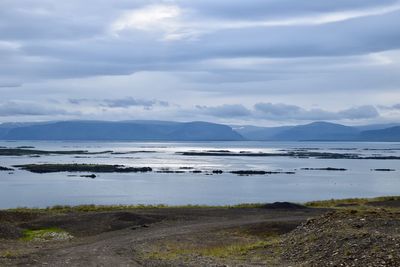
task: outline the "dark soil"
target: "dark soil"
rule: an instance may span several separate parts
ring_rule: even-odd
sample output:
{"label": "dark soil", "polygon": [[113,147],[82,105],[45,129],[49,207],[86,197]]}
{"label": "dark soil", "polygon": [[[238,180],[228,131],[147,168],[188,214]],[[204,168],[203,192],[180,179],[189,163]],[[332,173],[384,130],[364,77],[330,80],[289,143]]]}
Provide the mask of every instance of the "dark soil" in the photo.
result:
{"label": "dark soil", "polygon": [[[148,208],[93,212],[71,211],[60,213],[53,211],[0,211],[0,266],[197,266],[361,266],[400,266],[400,202],[393,197],[393,200],[368,202],[362,206],[345,206],[335,209],[317,209],[286,202],[267,204],[259,208]],[[36,230],[37,229],[57,228],[66,231],[75,238],[65,241],[24,241],[19,239],[24,229]]]}
{"label": "dark soil", "polygon": [[399,208],[400,208],[400,200],[396,199],[395,200],[379,201],[375,201],[366,203],[366,205],[370,206],[379,207]]}
{"label": "dark soil", "polygon": [[119,212],[101,212],[79,213],[74,213],[46,216],[41,217],[35,220],[19,224],[20,227],[26,229],[33,229],[58,228],[65,230],[75,236],[89,236],[99,234],[105,232],[113,231],[136,226],[140,226],[146,224],[151,224],[163,220],[165,216],[151,215],[141,215],[131,212],[117,211]]}
{"label": "dark soil", "polygon": [[0,239],[17,239],[22,237],[22,229],[18,227],[11,223],[7,222],[2,222],[4,223],[0,223]]}

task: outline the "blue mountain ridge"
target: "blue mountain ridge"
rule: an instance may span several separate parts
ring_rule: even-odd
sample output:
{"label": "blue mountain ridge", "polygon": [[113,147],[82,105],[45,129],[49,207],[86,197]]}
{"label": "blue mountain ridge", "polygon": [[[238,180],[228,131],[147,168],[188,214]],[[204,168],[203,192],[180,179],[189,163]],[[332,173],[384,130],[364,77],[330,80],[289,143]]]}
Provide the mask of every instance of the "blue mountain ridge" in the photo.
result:
{"label": "blue mountain ridge", "polygon": [[245,140],[264,141],[388,141],[395,142],[400,141],[400,124],[390,124],[358,126],[354,127],[327,122],[315,122],[303,125],[272,127],[242,126],[229,126],[221,124],[200,121],[190,122],[156,121],[149,120],[115,121],[78,121],[43,122],[37,123],[6,123],[0,124],[0,140],[72,140],[123,141],[241,141]]}

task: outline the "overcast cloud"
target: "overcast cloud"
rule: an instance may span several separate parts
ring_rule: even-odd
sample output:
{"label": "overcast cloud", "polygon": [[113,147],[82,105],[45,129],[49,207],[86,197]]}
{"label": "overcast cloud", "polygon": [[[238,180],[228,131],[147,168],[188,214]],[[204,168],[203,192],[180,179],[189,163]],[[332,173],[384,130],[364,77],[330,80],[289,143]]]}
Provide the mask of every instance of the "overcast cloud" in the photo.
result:
{"label": "overcast cloud", "polygon": [[88,0],[84,1],[24,0],[2,0],[0,5],[0,121],[31,121],[67,119],[100,119],[123,120],[128,119],[203,120],[231,123],[252,123],[260,125],[280,125],[322,120],[352,124],[395,122],[400,121],[400,0],[340,0],[334,1],[312,0],[187,1],[181,0]]}

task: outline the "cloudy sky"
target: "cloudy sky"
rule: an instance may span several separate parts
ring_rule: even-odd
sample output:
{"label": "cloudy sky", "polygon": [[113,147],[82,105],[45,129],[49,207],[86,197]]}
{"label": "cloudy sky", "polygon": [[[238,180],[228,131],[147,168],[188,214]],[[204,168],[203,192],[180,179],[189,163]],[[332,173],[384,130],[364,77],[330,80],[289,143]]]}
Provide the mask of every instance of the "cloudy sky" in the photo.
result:
{"label": "cloudy sky", "polygon": [[0,122],[81,119],[103,119],[112,120],[151,119],[184,121],[201,120],[234,124],[278,125],[306,123],[311,121],[324,120],[352,125],[375,123],[400,122],[400,1],[394,0],[204,0],[84,0],[57,1],[53,0],[0,0]]}

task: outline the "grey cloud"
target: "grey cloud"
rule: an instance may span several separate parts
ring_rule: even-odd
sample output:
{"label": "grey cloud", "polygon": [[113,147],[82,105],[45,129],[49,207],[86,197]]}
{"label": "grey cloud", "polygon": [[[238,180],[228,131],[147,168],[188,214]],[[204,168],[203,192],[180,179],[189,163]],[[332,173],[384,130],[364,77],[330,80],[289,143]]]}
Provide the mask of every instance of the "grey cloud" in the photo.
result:
{"label": "grey cloud", "polygon": [[320,120],[358,120],[376,118],[380,116],[380,115],[374,106],[363,106],[353,107],[338,111],[330,111],[322,109],[306,109],[299,106],[280,103],[275,104],[273,103],[257,103],[251,109],[239,104],[235,104],[215,106],[196,106],[194,113],[196,113],[221,118],[236,118],[245,117],[251,119],[258,119],[269,120],[286,121],[305,120],[309,121]]}
{"label": "grey cloud", "polygon": [[[397,110],[396,106],[387,104],[400,99],[388,99],[388,95],[395,96],[400,84],[398,72],[400,65],[400,10],[378,15],[367,15],[332,23],[313,24],[309,23],[262,27],[254,26],[253,22],[308,18],[334,12],[350,12],[399,4],[394,0],[339,0],[335,1],[283,0],[215,1],[153,0],[86,0],[55,1],[51,0],[5,0],[0,2],[0,87],[6,99],[36,99],[38,104],[52,109],[51,105],[43,100],[51,96],[70,107],[81,109],[104,108],[104,112],[127,113],[125,109],[133,106],[148,109],[170,105],[156,98],[175,102],[173,95],[180,95],[175,101],[187,110],[199,103],[208,103],[193,109],[200,114],[224,118],[269,118],[277,120],[295,119],[299,120],[326,119],[337,120],[379,118],[376,109],[370,105],[334,112],[322,109],[305,109],[300,107],[315,103],[330,104],[323,94],[327,92],[336,99],[345,91],[354,94],[363,93],[361,105],[371,103]],[[173,21],[178,26],[178,33],[191,37],[167,41],[163,40],[163,32],[134,29],[113,33],[110,29],[111,24],[126,12],[152,4],[179,5],[182,9],[182,16]],[[291,99],[300,96],[295,105],[271,104],[248,108],[242,105],[224,105],[213,107],[211,103],[255,103],[261,99],[268,99],[274,102],[285,102],[287,95]],[[351,100],[345,99],[343,105],[351,105]],[[135,76],[132,83],[123,79]],[[136,97],[123,97],[133,92]],[[247,26],[236,26],[244,22]],[[240,101],[246,95],[246,102]]]}
{"label": "grey cloud", "polygon": [[379,113],[375,107],[368,105],[363,106],[355,107],[344,110],[337,112],[337,116],[341,119],[353,119],[351,120],[362,119],[375,118],[379,116]]}
{"label": "grey cloud", "polygon": [[205,43],[202,49],[215,56],[224,57],[308,57],[324,56],[355,55],[396,49],[400,47],[400,29],[394,27],[400,19],[400,12],[395,12],[382,16],[377,16],[362,18],[341,22],[328,24],[308,26],[276,27],[255,27],[257,28],[227,30],[208,35]]}
{"label": "grey cloud", "polygon": [[[18,72],[22,77],[31,76],[47,78],[82,77],[100,75],[125,75],[142,70],[184,70],[197,67],[193,64],[201,60],[216,58],[255,57],[307,57],[349,55],[356,55],[400,48],[400,27],[395,27],[400,19],[400,12],[376,16],[365,17],[336,23],[310,26],[268,27],[254,27],[228,30],[222,29],[199,36],[197,40],[180,40],[167,44],[144,32],[136,31],[132,34],[115,37],[107,34],[105,29],[111,20],[92,13],[88,5],[74,2],[66,7],[67,12],[62,23],[75,23],[79,26],[56,25],[61,10],[57,9],[54,14],[46,15],[35,14],[29,16],[39,17],[46,26],[51,23],[52,27],[36,26],[36,20],[29,17],[24,20],[26,24],[21,27],[32,32],[33,36],[21,41],[18,57],[14,59],[18,64],[10,64],[9,74]],[[312,6],[319,12],[334,11],[363,6],[369,7],[374,5],[372,1],[367,1],[363,4],[359,1],[342,1],[325,5],[315,1],[303,9],[299,3],[293,3],[300,13],[314,13]],[[262,6],[258,10],[268,18],[269,6],[284,10],[288,8],[290,1],[262,1],[254,1]],[[57,29],[55,31],[67,35],[62,37],[49,33],[51,40],[43,39],[32,27]],[[257,9],[246,1],[232,6],[235,10],[244,10],[246,6],[251,13]],[[3,25],[11,26],[20,21],[19,17],[8,14]],[[82,4],[82,16],[71,19],[69,12],[75,11]],[[203,13],[212,12],[213,6],[210,2],[203,5]],[[99,14],[106,14],[106,4],[102,2]],[[214,1],[214,5],[228,6],[232,1],[223,1],[219,4]],[[14,29],[9,31],[26,35],[22,29]],[[110,8],[114,16],[123,11]],[[91,23],[99,25],[99,29],[90,28]],[[199,20],[207,24],[207,17],[200,17]],[[95,17],[93,23],[84,16],[85,12],[87,17]],[[6,36],[0,36],[0,40],[13,38]],[[41,58],[35,61],[29,60],[33,56]],[[80,29],[81,25],[89,25],[87,29]],[[391,1],[386,1],[380,5],[394,3]],[[194,10],[198,5],[193,4]]]}
{"label": "grey cloud", "polygon": [[79,115],[79,112],[70,112],[63,109],[52,107],[45,106],[29,102],[13,101],[8,101],[6,102],[0,103],[0,116],[4,117],[13,116],[44,116],[53,115],[51,116],[58,115]]}
{"label": "grey cloud", "polygon": [[21,87],[21,84],[17,83],[4,83],[0,81],[0,88],[10,88]]}
{"label": "grey cloud", "polygon": [[251,111],[242,105],[236,104],[237,105],[232,105],[224,104],[226,105],[216,106],[211,107],[209,106],[203,106],[197,105],[196,107],[197,111],[203,114],[208,115],[219,117],[225,117],[229,118],[234,117],[242,117],[251,115]]}
{"label": "grey cloud", "polygon": [[263,103],[258,103],[254,105],[255,110],[260,111],[266,115],[268,116],[275,117],[287,117],[292,116],[295,114],[297,114],[303,110],[299,107],[294,105],[281,104]]}
{"label": "grey cloud", "polygon": [[155,106],[168,107],[169,103],[166,101],[141,99],[137,99],[132,97],[124,97],[126,98],[104,99],[92,99],[86,98],[68,99],[69,104],[79,105],[84,104],[98,105],[103,107],[116,108],[142,107],[146,109],[149,109]]}
{"label": "grey cloud", "polygon": [[128,98],[114,99],[105,99],[104,101],[106,106],[114,108],[117,107],[122,108],[126,108],[134,106],[142,106],[146,108],[150,108],[157,105],[164,106],[164,107],[169,105],[168,102],[164,101],[153,100],[137,99],[130,97],[126,97]]}
{"label": "grey cloud", "polygon": [[68,102],[71,104],[78,105],[83,103],[86,102],[91,101],[88,99],[84,98],[81,98],[77,99],[68,99]]}
{"label": "grey cloud", "polygon": [[399,110],[400,112],[400,102],[399,104],[389,105],[380,105],[379,108],[387,110]]}
{"label": "grey cloud", "polygon": [[261,117],[266,119],[275,120],[341,120],[345,119],[350,120],[367,119],[376,118],[380,115],[374,106],[364,106],[354,107],[336,112],[328,111],[321,109],[310,109],[308,110],[295,105],[278,104],[266,103],[258,103],[254,105],[254,109],[259,112]]}

